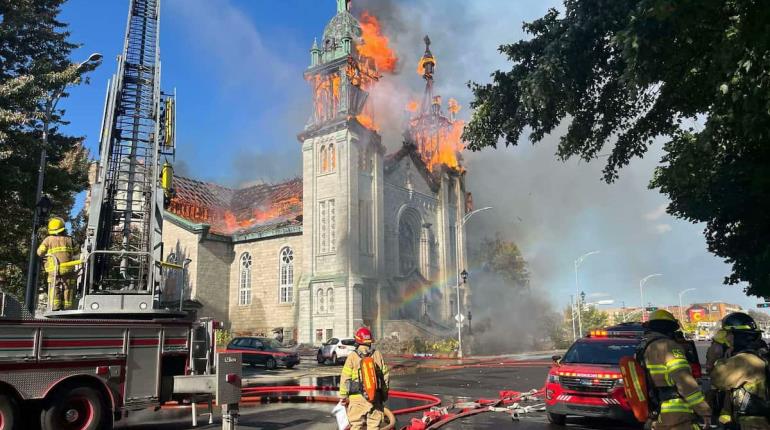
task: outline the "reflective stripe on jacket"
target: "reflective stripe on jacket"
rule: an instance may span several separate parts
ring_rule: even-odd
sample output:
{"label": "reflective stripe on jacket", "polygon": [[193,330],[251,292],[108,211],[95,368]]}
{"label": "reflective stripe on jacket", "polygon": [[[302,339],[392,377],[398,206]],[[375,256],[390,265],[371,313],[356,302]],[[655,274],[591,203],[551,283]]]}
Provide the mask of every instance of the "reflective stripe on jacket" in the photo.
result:
{"label": "reflective stripe on jacket", "polygon": [[[359,382],[359,371],[361,367],[361,358],[356,352],[351,352],[347,357],[341,373],[339,385],[339,397],[358,396],[364,397],[359,393],[348,393],[348,381]],[[382,373],[384,384],[382,388],[384,393],[387,394],[389,387],[389,369],[379,351],[376,350],[370,354],[374,361],[375,365],[379,368]],[[369,346],[361,345],[356,348],[365,356],[369,351]]]}
{"label": "reflective stripe on jacket", "polygon": [[[45,267],[45,272],[52,273],[56,271],[56,260],[61,267],[61,265],[74,259],[73,256],[77,250],[76,249],[74,241],[71,237],[64,235],[50,235],[45,238],[37,249],[38,256],[46,256]],[[64,266],[59,268],[59,274],[64,274],[72,271],[73,267]]]}
{"label": "reflective stripe on jacket", "polygon": [[668,413],[696,413],[702,416],[710,416],[711,412],[710,408],[705,401],[705,397],[701,391],[696,380],[692,376],[690,365],[686,358],[685,352],[680,344],[670,338],[661,338],[650,343],[644,353],[645,366],[655,387],[662,388],[670,387],[675,389],[680,398],[668,399],[661,399],[661,414]]}

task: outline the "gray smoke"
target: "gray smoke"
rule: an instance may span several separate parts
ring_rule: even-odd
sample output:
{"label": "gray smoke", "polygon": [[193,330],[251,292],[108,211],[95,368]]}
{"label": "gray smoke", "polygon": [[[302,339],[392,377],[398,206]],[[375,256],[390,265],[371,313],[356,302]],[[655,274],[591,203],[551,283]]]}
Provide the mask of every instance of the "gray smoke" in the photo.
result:
{"label": "gray smoke", "polygon": [[[654,146],[643,160],[636,160],[621,172],[621,178],[611,186],[600,181],[604,158],[588,163],[572,160],[561,162],[554,156],[559,130],[535,146],[523,139],[518,147],[464,153],[468,191],[473,191],[475,207],[494,206],[493,210],[474,216],[467,226],[468,248],[477,247],[482,239],[500,233],[504,239],[516,241],[530,265],[532,294],[513,294],[509,286],[469,268],[474,290],[474,317],[478,322],[488,317],[502,327],[524,327],[549,309],[561,309],[575,291],[574,259],[588,251],[599,250],[601,254],[587,258],[579,269],[578,288],[589,296],[615,299],[615,307],[639,305],[638,280],[650,273],[664,273],[645,286],[645,300],[660,305],[675,304],[678,291],[692,287],[699,289],[688,298],[695,300],[709,298],[745,303],[739,289],[720,285],[728,267],[706,252],[700,226],[674,219],[665,213],[666,199],[655,191],[647,189],[653,170],[662,156],[660,145]],[[521,23],[541,17],[550,6],[561,10],[561,2],[482,0],[470,2],[463,0],[430,1],[426,0],[357,0],[353,3],[355,15],[366,9],[379,18],[399,57],[398,74],[385,76],[373,94],[378,106],[376,113],[383,126],[381,133],[390,150],[397,149],[405,123],[403,109],[407,99],[419,99],[424,83],[416,71],[418,61],[424,50],[422,39],[427,33],[433,42],[431,48],[437,60],[436,91],[445,101],[454,96],[463,107],[459,117],[467,119],[472,95],[467,86],[468,81],[489,82],[492,71],[511,67],[497,47],[528,37],[521,29]],[[511,349],[522,336],[510,336]]]}

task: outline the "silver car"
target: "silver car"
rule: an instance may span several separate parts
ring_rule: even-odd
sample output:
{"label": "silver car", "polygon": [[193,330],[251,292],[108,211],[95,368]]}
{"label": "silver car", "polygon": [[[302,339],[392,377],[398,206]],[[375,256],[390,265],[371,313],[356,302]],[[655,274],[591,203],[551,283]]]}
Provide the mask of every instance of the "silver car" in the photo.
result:
{"label": "silver car", "polygon": [[345,338],[341,339],[333,338],[323,344],[319,349],[317,355],[317,360],[319,364],[323,364],[330,359],[332,364],[339,364],[344,363],[349,353],[355,350],[356,346],[355,340],[352,338]]}

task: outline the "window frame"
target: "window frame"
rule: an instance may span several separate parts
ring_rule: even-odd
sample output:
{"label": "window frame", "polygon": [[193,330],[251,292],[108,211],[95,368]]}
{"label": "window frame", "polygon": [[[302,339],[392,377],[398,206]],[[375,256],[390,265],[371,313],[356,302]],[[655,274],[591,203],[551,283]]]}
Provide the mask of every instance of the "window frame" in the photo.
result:
{"label": "window frame", "polygon": [[238,297],[238,306],[249,306],[252,304],[251,271],[253,264],[253,258],[249,252],[247,250],[241,254],[239,260]]}
{"label": "window frame", "polygon": [[[278,300],[279,304],[292,304],[294,301],[294,251],[291,246],[283,246],[279,252],[279,289]],[[284,261],[285,254],[287,254],[290,260],[289,262]]]}

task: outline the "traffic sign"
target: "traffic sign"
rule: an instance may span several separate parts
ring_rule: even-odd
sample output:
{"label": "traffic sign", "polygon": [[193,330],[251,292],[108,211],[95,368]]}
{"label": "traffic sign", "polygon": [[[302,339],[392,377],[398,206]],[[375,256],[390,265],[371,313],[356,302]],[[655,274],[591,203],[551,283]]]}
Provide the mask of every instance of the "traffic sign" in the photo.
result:
{"label": "traffic sign", "polygon": [[757,308],[770,308],[770,303],[758,303],[757,306]]}
{"label": "traffic sign", "polygon": [[462,323],[458,323],[460,322],[456,323],[456,327],[459,328],[463,328],[464,326],[464,324]]}
{"label": "traffic sign", "polygon": [[646,307],[645,310],[649,312],[652,312],[658,310],[658,307]]}
{"label": "traffic sign", "polygon": [[454,318],[457,322],[461,324],[463,321],[464,323],[465,318],[462,314],[458,313],[459,314],[456,314]]}

